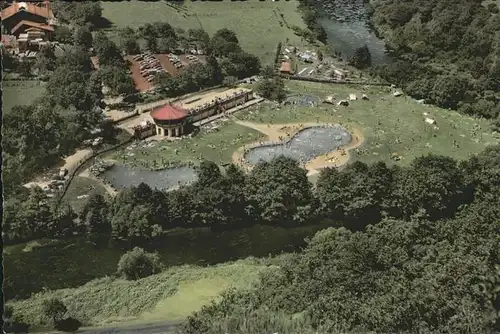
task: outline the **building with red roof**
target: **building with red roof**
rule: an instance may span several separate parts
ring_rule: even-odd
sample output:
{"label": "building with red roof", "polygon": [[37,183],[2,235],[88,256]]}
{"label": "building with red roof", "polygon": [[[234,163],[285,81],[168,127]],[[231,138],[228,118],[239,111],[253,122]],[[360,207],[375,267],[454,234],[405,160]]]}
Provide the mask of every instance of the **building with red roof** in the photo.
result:
{"label": "building with red roof", "polygon": [[29,33],[38,33],[43,36],[45,40],[50,39],[54,29],[51,25],[24,20],[22,20],[15,26],[11,30],[11,34],[18,38],[20,34]]}
{"label": "building with red roof", "polygon": [[290,62],[282,62],[281,65],[280,72],[284,74],[292,74],[293,70],[292,71],[292,66]]}
{"label": "building with red roof", "polygon": [[17,26],[20,22],[25,21],[47,25],[51,25],[55,19],[49,1],[40,2],[36,3],[32,2],[19,2],[15,1],[9,6],[1,11],[1,17],[4,33],[12,34],[12,29]]}
{"label": "building with red roof", "polygon": [[156,125],[156,134],[171,137],[176,137],[181,136],[184,132],[187,119],[189,115],[188,111],[180,107],[169,104],[160,107],[152,110],[150,114],[154,121]]}

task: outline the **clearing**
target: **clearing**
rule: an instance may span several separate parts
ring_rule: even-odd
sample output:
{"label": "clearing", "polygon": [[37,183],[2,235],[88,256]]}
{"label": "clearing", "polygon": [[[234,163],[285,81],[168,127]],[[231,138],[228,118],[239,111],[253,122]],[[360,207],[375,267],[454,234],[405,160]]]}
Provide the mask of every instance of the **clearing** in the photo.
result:
{"label": "clearing", "polygon": [[[371,163],[382,160],[389,164],[394,164],[393,152],[402,158],[397,164],[407,165],[416,157],[431,153],[449,156],[458,159],[464,159],[483,150],[486,146],[498,143],[500,138],[494,135],[487,120],[476,119],[456,112],[422,104],[406,96],[394,97],[389,87],[337,85],[294,81],[286,81],[286,86],[298,104],[280,105],[269,102],[242,111],[234,115],[240,120],[268,124],[280,124],[304,122],[331,123],[338,123],[349,129],[356,128],[361,130],[364,136],[364,143],[359,147],[351,151],[351,161],[359,160],[367,163]],[[349,101],[349,106],[337,106],[337,101],[348,98],[351,93],[357,94],[357,101]],[[324,99],[329,95],[335,96],[334,104],[324,104],[308,105],[311,101],[315,103]],[[435,119],[436,127],[425,122],[425,117]],[[369,100],[361,100],[362,94],[366,94]],[[306,101],[301,105],[300,100]]]}
{"label": "clearing", "polygon": [[147,23],[166,21],[175,28],[185,30],[202,28],[212,35],[220,28],[227,28],[235,32],[243,49],[252,54],[259,56],[264,63],[272,62],[275,55],[277,44],[288,38],[291,43],[300,43],[300,37],[296,36],[291,28],[293,25],[306,28],[297,9],[298,1],[277,2],[267,1],[250,0],[242,2],[217,2],[207,1],[185,2],[179,3],[163,1],[148,2],[138,1],[110,2],[102,2],[103,11],[102,16],[111,22],[112,26],[107,30],[111,36],[115,35],[116,28],[122,28],[126,27],[137,28]]}
{"label": "clearing", "polygon": [[108,277],[97,279],[77,288],[40,292],[25,300],[12,302],[13,307],[31,324],[40,328],[46,325],[41,309],[43,301],[48,298],[59,298],[67,305],[69,313],[88,325],[109,325],[120,322],[132,323],[151,322],[159,320],[169,321],[182,319],[218,297],[220,293],[230,287],[241,288],[248,288],[256,281],[259,273],[266,266],[261,260],[248,259],[209,267],[188,266],[172,267],[159,274],[135,281],[127,281],[123,279]]}
{"label": "clearing", "polygon": [[19,105],[28,105],[34,101],[37,98],[41,96],[44,90],[44,83],[40,81],[34,80],[13,80],[11,81],[3,81],[2,86],[3,96],[2,100],[3,104],[3,111],[7,113],[11,111],[14,106]]}

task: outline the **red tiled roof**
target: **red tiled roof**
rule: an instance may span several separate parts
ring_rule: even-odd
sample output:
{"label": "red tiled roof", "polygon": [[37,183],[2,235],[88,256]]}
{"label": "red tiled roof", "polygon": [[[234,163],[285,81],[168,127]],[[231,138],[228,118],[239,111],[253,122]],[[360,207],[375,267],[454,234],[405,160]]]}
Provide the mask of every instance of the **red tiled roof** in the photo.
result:
{"label": "red tiled roof", "polygon": [[283,72],[292,72],[292,67],[290,62],[282,62],[281,65],[280,71]]}
{"label": "red tiled roof", "polygon": [[12,28],[11,33],[13,33],[14,34],[18,29],[24,25],[25,25],[36,28],[52,32],[54,32],[54,28],[52,26],[45,24],[33,22],[25,20],[21,20],[17,25]]}
{"label": "red tiled roof", "polygon": [[150,114],[153,119],[158,120],[180,120],[186,117],[187,117],[188,113],[187,111],[179,107],[168,104],[153,110]]}
{"label": "red tiled roof", "polygon": [[32,14],[46,18],[53,18],[54,16],[52,10],[48,7],[40,7],[33,3],[14,2],[13,4],[6,8],[1,11],[1,19],[4,20],[18,13],[23,8],[28,12],[32,13]]}

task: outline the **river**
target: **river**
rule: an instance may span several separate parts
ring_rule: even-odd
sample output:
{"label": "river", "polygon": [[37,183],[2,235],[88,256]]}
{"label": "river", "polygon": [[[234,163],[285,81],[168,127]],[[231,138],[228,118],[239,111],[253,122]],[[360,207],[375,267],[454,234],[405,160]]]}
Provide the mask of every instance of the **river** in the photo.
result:
{"label": "river", "polygon": [[358,48],[366,44],[368,47],[372,56],[372,63],[375,65],[390,63],[392,59],[387,50],[384,41],[376,36],[375,32],[370,28],[368,9],[363,0],[330,0],[328,1],[317,2],[315,7],[319,12],[321,16],[319,22],[326,31],[329,45],[331,45],[335,51],[341,52],[344,58],[349,58],[354,52]]}
{"label": "river", "polygon": [[[74,238],[65,240],[46,242],[44,246],[31,249],[25,244],[7,246],[4,250],[4,270],[5,275],[4,288],[5,298],[27,298],[31,294],[46,289],[55,289],[77,287],[93,279],[113,274],[116,270],[119,258],[127,249],[108,243],[107,239],[90,241],[84,238]],[[196,264],[207,265],[245,258],[249,256],[262,257],[283,252],[292,252],[298,250],[305,245],[304,238],[312,236],[319,230],[332,225],[325,223],[319,225],[289,228],[274,227],[266,225],[257,225],[252,227],[229,231],[212,231],[203,228],[175,231],[157,241],[148,243],[144,248],[151,251],[158,251],[164,263],[168,265]]]}

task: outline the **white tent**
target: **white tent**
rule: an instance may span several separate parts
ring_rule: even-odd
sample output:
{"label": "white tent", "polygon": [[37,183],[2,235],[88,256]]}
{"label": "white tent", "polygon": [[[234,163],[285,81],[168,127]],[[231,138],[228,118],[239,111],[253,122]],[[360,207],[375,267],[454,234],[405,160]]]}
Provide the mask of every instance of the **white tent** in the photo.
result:
{"label": "white tent", "polygon": [[425,118],[425,122],[432,125],[436,123],[437,122],[433,119],[429,118]]}

